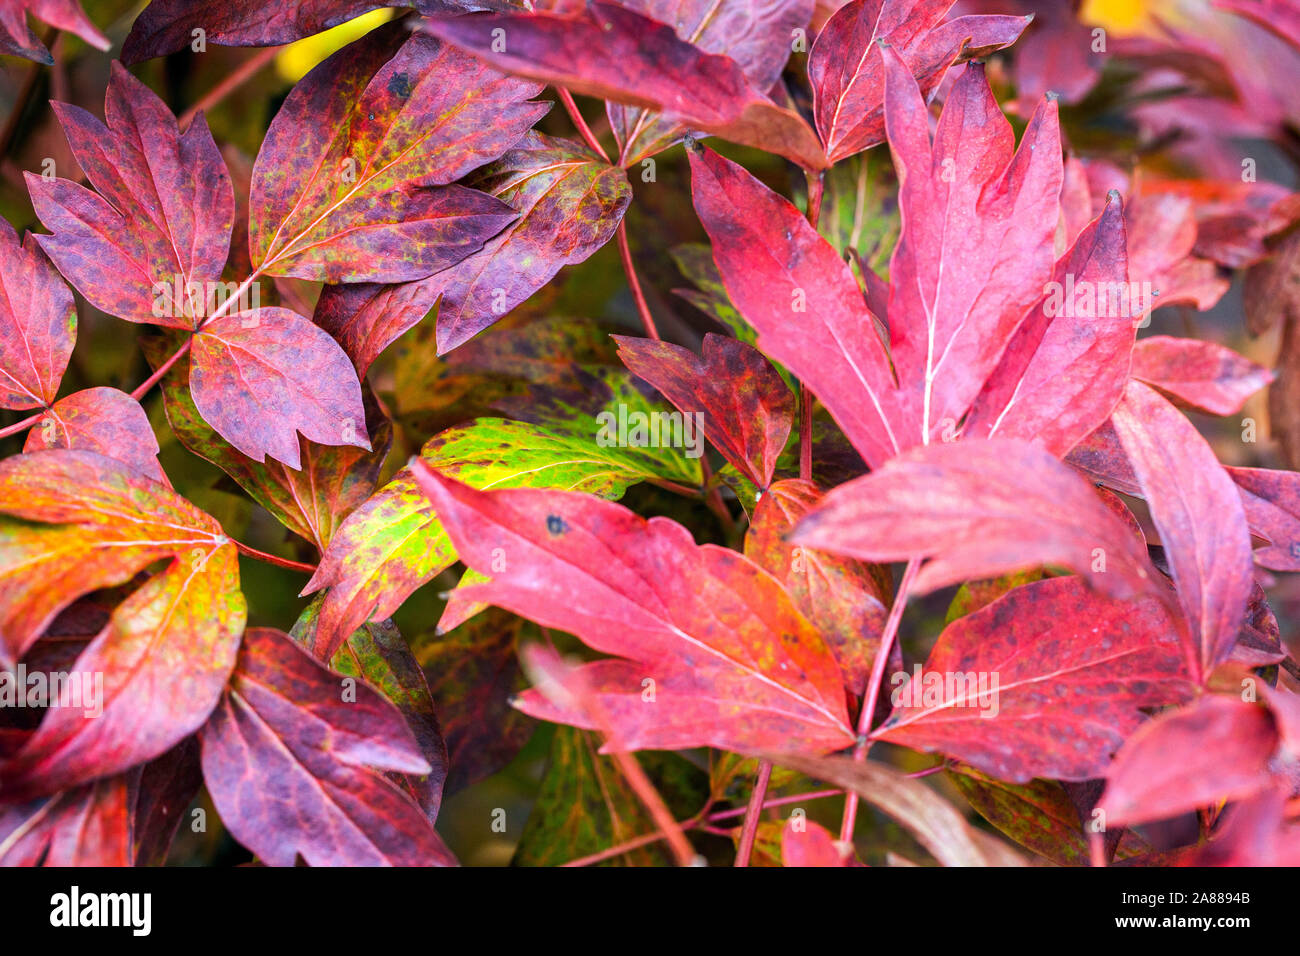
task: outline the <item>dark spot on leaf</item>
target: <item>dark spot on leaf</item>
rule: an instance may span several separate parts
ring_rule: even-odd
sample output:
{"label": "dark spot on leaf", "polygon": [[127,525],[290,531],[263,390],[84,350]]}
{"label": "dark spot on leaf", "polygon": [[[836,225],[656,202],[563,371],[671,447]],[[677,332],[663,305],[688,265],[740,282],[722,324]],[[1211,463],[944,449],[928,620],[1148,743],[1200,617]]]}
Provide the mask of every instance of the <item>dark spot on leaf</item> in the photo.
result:
{"label": "dark spot on leaf", "polygon": [[404,73],[398,73],[390,77],[387,87],[389,93],[401,98],[406,98],[410,96],[411,90],[411,86],[409,76]]}
{"label": "dark spot on leaf", "polygon": [[546,520],[547,528],[548,532],[555,537],[567,533],[568,527],[565,521],[557,515],[549,515]]}

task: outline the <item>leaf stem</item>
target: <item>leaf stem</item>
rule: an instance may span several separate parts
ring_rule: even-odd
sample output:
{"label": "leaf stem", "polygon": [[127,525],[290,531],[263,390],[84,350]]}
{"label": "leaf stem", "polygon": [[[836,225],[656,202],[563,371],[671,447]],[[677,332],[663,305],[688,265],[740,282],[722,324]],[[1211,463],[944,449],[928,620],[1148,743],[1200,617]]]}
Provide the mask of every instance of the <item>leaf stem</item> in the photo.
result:
{"label": "leaf stem", "polygon": [[189,350],[192,344],[193,338],[192,333],[177,351],[164,362],[143,382],[137,388],[131,392],[131,397],[139,402],[147,392],[165,376],[170,370]]}
{"label": "leaf stem", "polygon": [[617,231],[617,241],[621,259],[626,276],[648,336],[656,341],[661,339],[638,278],[632,261],[626,233],[625,218],[620,221]]}
{"label": "leaf stem", "polygon": [[[885,668],[895,642],[910,587],[920,564],[920,559],[914,557],[908,563],[901,580],[877,650],[857,726],[859,742],[854,748],[853,759],[858,762],[864,761],[871,744],[868,736],[884,675]],[[839,836],[842,841],[852,841],[856,820],[858,798],[856,793],[848,792]]]}
{"label": "leaf stem", "polygon": [[0,439],[6,438],[19,433],[36,424],[42,419],[44,412],[38,412],[9,426],[0,429]]}
{"label": "leaf stem", "polygon": [[[580,867],[602,862],[665,839],[668,835],[660,829],[590,855],[562,863],[562,867]],[[709,807],[708,806],[691,818],[682,821],[677,825],[684,831],[701,829],[705,823],[714,823],[747,813],[747,807],[717,812],[705,816]],[[841,795],[844,791],[837,788],[817,790],[764,801],[763,809],[769,809],[785,805]]]}
{"label": "leaf stem", "polygon": [[757,832],[758,826],[773,768],[771,761],[760,760],[755,783],[745,815],[734,865],[736,867],[748,867]]}
{"label": "leaf stem", "polygon": [[231,539],[239,553],[265,563],[306,573],[312,574],[317,570],[316,566],[279,557],[259,550],[235,540]]}
{"label": "leaf stem", "polygon": [[241,86],[268,65],[281,50],[281,46],[265,47],[245,60],[206,94],[181,114],[178,120],[178,127],[181,132],[185,132],[200,112],[208,112],[232,92]]}
{"label": "leaf stem", "polygon": [[572,121],[584,140],[608,165],[612,161],[586,122],[570,92],[562,86],[554,87],[561,102],[567,111]]}
{"label": "leaf stem", "polygon": [[[42,64],[33,60],[28,64],[20,89],[14,99],[10,113],[0,134],[0,157],[7,154],[17,135],[19,123],[36,88],[40,75]],[[51,46],[58,32],[57,28],[48,26],[40,40],[47,49]]]}
{"label": "leaf stem", "polygon": [[[143,382],[131,393],[131,397],[138,401],[171,370],[177,361],[190,350],[193,340],[192,333],[175,353],[164,362]],[[231,305],[240,301],[247,290],[262,275],[259,267],[249,277],[208,316],[204,317],[194,331],[201,331],[207,325],[229,312]]]}

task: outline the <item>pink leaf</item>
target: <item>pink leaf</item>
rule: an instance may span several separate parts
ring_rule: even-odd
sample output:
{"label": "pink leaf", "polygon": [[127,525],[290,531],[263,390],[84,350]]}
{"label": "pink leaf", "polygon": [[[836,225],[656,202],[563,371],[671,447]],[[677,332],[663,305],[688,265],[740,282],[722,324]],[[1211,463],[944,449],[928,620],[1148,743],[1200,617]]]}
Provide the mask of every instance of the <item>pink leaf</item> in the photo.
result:
{"label": "pink leaf", "polygon": [[1132,381],[1111,420],[1121,444],[1135,472],[1166,551],[1189,631],[1189,652],[1197,678],[1207,674],[1230,653],[1243,619],[1253,580],[1250,539],[1240,494],[1204,439],[1180,412],[1145,385]]}

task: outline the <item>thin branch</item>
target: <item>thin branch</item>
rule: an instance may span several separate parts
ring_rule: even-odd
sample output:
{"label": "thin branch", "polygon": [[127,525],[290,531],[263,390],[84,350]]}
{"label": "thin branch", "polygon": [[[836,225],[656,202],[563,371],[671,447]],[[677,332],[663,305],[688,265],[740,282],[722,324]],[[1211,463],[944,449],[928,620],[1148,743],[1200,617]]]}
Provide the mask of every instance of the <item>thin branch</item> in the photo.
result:
{"label": "thin branch", "polygon": [[316,566],[283,558],[261,551],[243,543],[232,539],[238,552],[251,558],[273,565],[310,574],[314,574],[317,569]]}
{"label": "thin branch", "polygon": [[[164,362],[143,382],[130,394],[137,402],[170,371],[177,361],[188,352],[192,344],[193,337],[191,334],[173,355]],[[259,277],[261,273],[259,268],[251,275],[208,316],[204,318],[196,331],[201,331],[203,327],[226,314],[232,306],[240,301],[247,290]]]}
{"label": "thin branch", "polygon": [[624,270],[631,290],[648,336],[655,340],[660,340],[660,336],[650,310],[634,267],[631,256],[626,233],[626,218],[619,222],[617,233],[617,242]]}
{"label": "thin branch", "polygon": [[[0,133],[0,156],[6,155],[16,137],[19,123],[35,90],[39,80],[42,64],[34,61],[28,64],[23,80],[3,129]],[[48,50],[58,32],[56,27],[49,27],[43,35],[42,43]]]}
{"label": "thin branch", "polygon": [[27,429],[40,422],[44,415],[44,411],[34,414],[11,425],[0,429],[0,439],[6,438],[19,433]]}
{"label": "thin branch", "polygon": [[[853,752],[853,760],[860,762],[865,760],[871,742],[868,736],[887,662],[897,635],[903,612],[911,585],[920,564],[919,559],[914,558],[908,563],[901,580],[878,647],[862,708],[859,714],[857,729],[859,741]],[[840,839],[847,842],[853,839],[858,801],[857,792],[848,792],[841,827]]]}
{"label": "thin branch", "polygon": [[764,760],[759,762],[756,780],[746,812],[738,845],[734,866],[743,868],[748,866],[756,836],[758,826],[773,768],[771,761]]}
{"label": "thin branch", "polygon": [[567,111],[572,121],[584,140],[607,164],[611,162],[610,158],[582,116],[570,92],[563,87],[555,86],[557,95]]}
{"label": "thin branch", "polygon": [[181,132],[185,132],[200,112],[207,113],[233,92],[271,63],[282,47],[276,46],[261,49],[246,59],[206,94],[180,115],[178,125]]}
{"label": "thin branch", "polygon": [[[660,829],[590,855],[564,862],[561,867],[582,867],[620,856],[667,838],[667,834]],[[701,829],[705,823],[714,823],[748,813],[747,807],[717,812],[705,816],[708,810],[707,806],[691,818],[682,821],[677,825],[684,831]],[[845,791],[836,788],[802,793],[765,801],[762,809],[769,809],[785,805],[838,796]]]}

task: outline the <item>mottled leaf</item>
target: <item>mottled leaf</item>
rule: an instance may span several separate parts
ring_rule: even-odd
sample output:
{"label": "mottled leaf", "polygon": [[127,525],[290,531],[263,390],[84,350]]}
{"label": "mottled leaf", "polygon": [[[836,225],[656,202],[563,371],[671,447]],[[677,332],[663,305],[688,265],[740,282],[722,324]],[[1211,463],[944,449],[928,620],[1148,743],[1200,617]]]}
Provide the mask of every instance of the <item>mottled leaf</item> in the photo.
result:
{"label": "mottled leaf", "polygon": [[928,101],[953,63],[990,53],[1014,43],[1032,18],[1015,16],[967,16],[940,23],[951,4],[948,0],[852,0],[836,10],[818,35],[808,58],[808,73],[813,92],[816,127],[832,163],[885,140],[884,98],[885,76],[882,48],[891,47],[913,73],[921,93]]}
{"label": "mottled leaf", "polygon": [[[752,87],[760,91],[770,90],[778,81],[790,54],[795,31],[807,28],[814,4],[809,0],[637,0],[622,0],[621,5],[635,10],[656,21],[671,26],[679,38],[705,53],[724,55],[735,61]],[[685,126],[644,109],[624,106],[612,101],[606,107],[612,129],[620,147],[620,165],[632,166],[672,145],[688,132]]]}
{"label": "mottled leaf", "polygon": [[448,352],[514,308],[551,280],[563,266],[580,263],[611,239],[632,197],[625,172],[610,166],[581,144],[529,131],[519,143],[498,160],[475,174],[471,184],[510,206],[520,217],[477,252],[438,278],[443,280],[437,323],[438,353]]}
{"label": "mottled leaf", "polygon": [[48,260],[34,236],[28,233],[22,243],[7,221],[0,220],[0,408],[19,410],[48,406],[54,401],[76,340],[77,316],[71,292]]}
{"label": "mottled leaf", "polygon": [[418,804],[380,771],[427,775],[430,769],[399,710],[365,683],[356,685],[354,703],[342,700],[340,676],[327,670],[280,632],[256,627],[247,631],[231,683],[200,735],[204,780],[221,819],[237,840],[270,866],[292,866],[299,855],[310,865],[451,865],[455,862]]}
{"label": "mottled leaf", "polygon": [[619,347],[619,356],[631,371],[653,386],[703,430],[704,434],[725,457],[762,490],[770,485],[779,455],[784,448],[794,420],[795,398],[774,368],[759,351],[739,341],[710,333],[704,337],[702,357],[685,348],[661,341],[613,336]]}
{"label": "mottled leaf", "polygon": [[[162,610],[168,593],[180,598],[189,590],[214,616],[201,623],[204,639],[215,653],[239,633],[243,623],[243,602],[238,593],[234,548],[215,521],[156,482],[140,477],[120,463],[85,451],[50,450],[9,458],[0,464],[0,512],[19,520],[5,520],[0,535],[0,625],[0,664],[10,667],[61,610],[85,593],[125,583],[159,560],[174,558],[161,577],[133,594],[142,616],[121,615],[120,627],[139,628],[139,638],[163,638],[166,634],[146,635],[150,622],[144,611]],[[128,653],[127,644],[110,640],[111,631],[102,636],[103,651]],[[159,665],[188,663],[159,659]],[[198,667],[203,662],[196,654],[190,663]],[[184,619],[173,622],[181,630],[187,625]]]}
{"label": "mottled leaf", "polygon": [[[400,710],[431,770],[426,774],[391,774],[392,778],[415,799],[432,822],[436,821],[448,770],[448,755],[428,684],[406,641],[390,620],[364,625],[354,632],[328,662],[334,673],[364,680]],[[313,646],[321,601],[317,598],[300,616],[289,635],[308,650]]]}
{"label": "mottled leaf", "polygon": [[[481,492],[441,475],[420,460],[415,477],[436,508],[463,561],[493,580],[476,588],[477,597],[551,627],[575,634],[595,650],[621,657],[589,664],[575,671],[609,721],[619,749],[671,749],[707,745],[730,749],[783,745],[825,752],[852,744],[840,674],[829,648],[772,577],[737,553],[717,546],[695,546],[688,530],[666,518],[643,519],[619,505],[583,494],[527,489]],[[591,728],[584,714],[530,690],[518,706],[537,717]]]}
{"label": "mottled leaf", "polygon": [[[189,388],[189,355],[181,357],[161,382],[165,412],[172,432],[186,449],[221,468],[258,502],[287,527],[323,551],[346,516],[367,499],[374,490],[382,466],[392,446],[392,426],[367,387],[362,390],[370,452],[353,445],[321,445],[299,437],[301,469],[295,470],[274,459],[258,462],[234,448],[201,418]],[[149,362],[156,367],[174,351],[174,342],[165,337],[146,337],[142,343]]]}
{"label": "mottled leaf", "polygon": [[[524,866],[555,866],[655,832],[657,825],[612,759],[598,753],[599,739],[594,733],[560,726],[553,736],[547,768],[537,798],[523,830],[512,863]],[[670,866],[674,860],[662,842],[652,843],[608,860],[607,865],[644,866]],[[683,758],[672,754],[648,754],[641,758],[659,778],[657,789],[663,792],[663,775],[670,773],[679,780],[695,770]],[[686,814],[698,809],[699,803],[681,810]]]}
{"label": "mottled leaf", "polygon": [[1015,589],[982,610],[953,622],[944,630],[920,672],[894,674],[889,680],[894,711],[874,735],[881,739],[957,758],[1002,780],[1024,783],[1035,777],[1081,781],[1101,776],[1121,742],[1145,719],[1142,709],[1182,702],[1192,693],[1175,624],[1164,605],[1153,596],[1136,601],[1110,601],[1090,591],[1078,576],[1038,581]]}
{"label": "mottled leaf", "polygon": [[53,235],[38,235],[37,241],[72,285],[96,308],[130,321],[187,329],[197,328],[209,311],[209,303],[236,290],[221,282],[234,222],[234,197],[229,173],[201,115],[180,135],[175,117],[153,92],[114,61],[105,99],[106,125],[76,105],[53,103],[75,158],[95,192],[65,179],[49,179],[27,172],[26,181],[36,213]]}
{"label": "mottled leaf", "polygon": [[671,27],[608,0],[592,0],[584,6],[559,13],[547,12],[481,15],[426,21],[423,27],[443,39],[473,52],[504,71],[565,87],[576,92],[661,113],[669,121],[784,156],[807,168],[821,169],[830,165],[814,133],[796,111],[780,105],[750,83],[740,65],[728,56],[707,53],[680,38]]}
{"label": "mottled leaf", "polygon": [[[344,522],[303,593],[330,588],[322,608],[315,653],[327,660],[344,638],[367,620],[380,620],[391,615],[414,590],[448,567],[456,558],[455,550],[408,467],[403,469]],[[629,485],[659,474],[653,458],[636,454],[637,448],[602,447],[593,441],[593,435],[495,419],[482,419],[435,435],[423,448],[419,459],[474,485],[484,487],[542,487],[577,488],[611,497],[619,497]]]}
{"label": "mottled leaf", "polygon": [[445,634],[430,632],[413,639],[412,651],[423,669],[439,713],[448,754],[447,792],[454,792],[492,775],[512,760],[528,740],[536,726],[532,720],[511,706],[509,701],[526,686],[516,658],[516,649],[521,639],[541,637],[534,624],[514,615],[493,608]]}
{"label": "mottled leaf", "polygon": [[1188,654],[1194,678],[1206,675],[1230,653],[1243,619],[1253,579],[1250,537],[1239,492],[1218,462],[1212,449],[1180,412],[1145,385],[1132,381],[1111,420],[1126,455],[1132,465],[1167,554],[1187,626]]}
{"label": "mottled leaf", "polygon": [[777,481],[762,495],[755,509],[744,542],[744,554],[778,579],[804,615],[817,626],[839,660],[846,688],[858,697],[863,694],[885,622],[890,591],[887,569],[792,544],[785,537],[798,521],[824,499],[816,484],[799,478]]}
{"label": "mottled leaf", "polygon": [[539,86],[501,76],[470,57],[398,22],[379,28],[330,57],[295,86],[269,127],[254,167],[251,190],[249,235],[251,260],[259,273],[335,282],[399,282],[424,278],[465,258],[516,217],[507,205],[484,194],[450,183],[507,150],[548,110],[547,104],[528,102]]}
{"label": "mottled leaf", "polygon": [[1161,336],[1153,336],[1139,341],[1134,351],[1132,376],[1193,407],[1217,415],[1231,415],[1239,412],[1247,399],[1272,381],[1272,372],[1228,348],[1212,342]]}
{"label": "mottled leaf", "polygon": [[[129,64],[175,52],[192,45],[194,28],[203,28],[206,43],[225,46],[273,46],[290,43],[323,31],[375,9],[392,5],[372,0],[209,0],[154,0],[135,20],[123,46],[122,59]],[[492,0],[412,0],[406,4],[430,15],[488,9],[506,5]]]}
{"label": "mottled leaf", "polygon": [[107,387],[95,387],[71,394],[50,406],[39,424],[29,432],[24,447],[25,452],[56,448],[90,451],[118,460],[142,475],[163,483],[167,480],[156,458],[159,446],[147,417],[138,402],[126,393]]}
{"label": "mottled leaf", "polygon": [[822,505],[801,520],[790,540],[797,544],[871,561],[893,561],[930,557],[914,581],[918,592],[1046,564],[1065,566],[1083,575],[1099,590],[1120,598],[1151,588],[1151,573],[1144,551],[1129,529],[1079,476],[1040,448],[1016,440],[994,439],[932,444],[912,449],[870,474],[833,490]]}
{"label": "mottled leaf", "polygon": [[295,470],[301,469],[299,435],[320,445],[351,445],[370,451],[360,385],[350,360],[329,334],[291,310],[272,307],[212,319],[194,336],[190,354],[190,390],[195,407],[205,421],[240,452],[262,463],[269,456]]}

